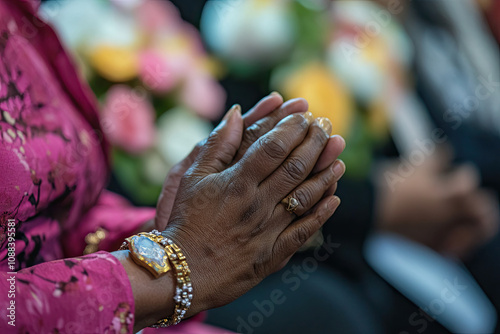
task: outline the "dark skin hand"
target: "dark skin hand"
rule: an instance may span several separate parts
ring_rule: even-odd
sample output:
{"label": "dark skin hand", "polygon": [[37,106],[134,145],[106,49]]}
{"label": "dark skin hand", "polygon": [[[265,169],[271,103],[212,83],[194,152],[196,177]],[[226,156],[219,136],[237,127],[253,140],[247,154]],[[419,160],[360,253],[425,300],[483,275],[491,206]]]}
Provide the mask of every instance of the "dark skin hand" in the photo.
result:
{"label": "dark skin hand", "polygon": [[[316,121],[311,123],[301,113],[284,117],[282,110],[268,115],[273,120],[261,121],[262,136],[246,140],[247,127],[239,109],[235,108],[216,129],[201,148],[197,148],[194,161],[181,179],[176,193],[174,205],[162,210],[164,196],[159,200],[157,221],[167,226],[165,231],[184,251],[192,272],[191,276],[195,290],[193,302],[187,316],[191,316],[204,310],[229,303],[250,289],[272,272],[278,270],[297,249],[326,222],[340,203],[339,198],[330,195],[344,170],[343,162],[333,162],[344,147],[343,139],[331,139]],[[173,299],[174,282],[171,273],[155,280],[144,269],[131,262],[127,251],[114,253],[122,262],[130,278],[136,304],[136,330],[150,325],[173,312]],[[288,213],[280,201],[290,195],[299,199],[300,205],[295,214]],[[324,158],[326,150],[334,150],[337,155]],[[167,216],[161,211],[168,212],[168,222],[161,221]],[[336,144],[333,149],[329,148],[330,142]],[[330,160],[330,164],[322,168],[320,161],[323,165]]]}
{"label": "dark skin hand", "polygon": [[[245,129],[240,147],[233,162],[234,164],[241,159],[251,145],[259,138],[268,132],[280,121],[287,116],[296,113],[303,113],[307,111],[308,107],[307,101],[301,98],[290,100],[284,103],[282,97],[277,93],[273,93],[263,98],[250,110],[243,117]],[[158,201],[156,219],[147,223],[141,231],[149,231],[155,228],[161,231],[165,229],[166,225],[169,220],[170,215],[181,179],[184,174],[192,165],[205,141],[202,141],[193,149],[187,157],[173,167],[168,174]],[[324,149],[313,170],[313,174],[323,170],[336,161],[337,158],[345,147],[345,142],[343,138],[337,135],[330,137],[327,144]],[[333,195],[338,184],[334,183],[327,192],[326,195]],[[346,169],[341,160],[337,164],[342,165],[341,168]]]}
{"label": "dark skin hand", "polygon": [[[382,182],[378,186],[376,223],[380,229],[398,233],[432,248],[437,251],[447,255],[463,258],[472,252],[475,248],[484,243],[495,235],[498,228],[499,212],[495,194],[480,187],[479,172],[471,165],[464,164],[451,168],[451,152],[442,148],[437,154],[428,157],[422,165],[417,167],[413,173],[396,184],[392,189]],[[397,173],[398,164],[386,166],[378,180],[385,180],[384,175],[387,171]]]}

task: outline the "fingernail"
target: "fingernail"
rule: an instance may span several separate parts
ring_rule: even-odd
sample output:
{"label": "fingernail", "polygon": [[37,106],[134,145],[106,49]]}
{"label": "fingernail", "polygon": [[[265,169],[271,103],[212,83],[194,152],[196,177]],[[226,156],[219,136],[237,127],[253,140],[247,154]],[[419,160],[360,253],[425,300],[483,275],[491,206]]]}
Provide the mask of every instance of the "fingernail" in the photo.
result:
{"label": "fingernail", "polygon": [[345,172],[345,165],[343,161],[341,160],[337,160],[334,164],[332,169],[334,174],[336,175],[334,176],[338,178],[341,177]]}
{"label": "fingernail", "polygon": [[329,137],[332,132],[332,124],[330,120],[328,118],[324,117],[319,117],[315,120],[319,121],[317,122],[324,131],[328,137]]}
{"label": "fingernail", "polygon": [[229,110],[223,118],[223,121],[226,121],[231,118],[235,111],[239,110],[241,113],[241,106],[238,104],[234,104]]}
{"label": "fingernail", "polygon": [[309,125],[314,121],[314,117],[312,113],[308,111],[309,112],[305,112],[303,115]]}
{"label": "fingernail", "polygon": [[270,95],[281,96],[281,94],[276,91],[274,91],[269,94]]}

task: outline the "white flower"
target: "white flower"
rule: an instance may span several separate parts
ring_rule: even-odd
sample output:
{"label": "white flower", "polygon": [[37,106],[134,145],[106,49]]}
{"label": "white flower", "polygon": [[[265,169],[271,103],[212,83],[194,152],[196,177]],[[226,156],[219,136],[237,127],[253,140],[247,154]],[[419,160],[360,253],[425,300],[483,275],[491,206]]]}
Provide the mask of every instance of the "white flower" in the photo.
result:
{"label": "white flower", "polygon": [[289,11],[289,0],[218,0],[216,1],[208,1],[204,9],[201,24],[201,31],[209,46],[220,55],[227,58],[248,63],[273,63],[285,56],[292,46],[295,38],[294,23]]}
{"label": "white flower", "polygon": [[44,19],[53,24],[66,46],[73,50],[80,48],[90,48],[101,45],[126,46],[130,46],[138,40],[137,30],[132,14],[126,11],[117,11],[115,7],[110,2],[99,0],[86,0],[84,1],[72,0],[54,2],[50,1],[46,2],[41,6],[40,13]]}
{"label": "white flower", "polygon": [[[175,108],[166,112],[159,118],[157,123],[158,127],[156,148],[168,167],[171,167],[186,157],[196,144],[200,141],[208,137],[213,128],[211,124],[183,108]],[[159,157],[151,156],[149,161],[151,172],[155,170],[160,166]],[[165,176],[166,170],[162,175],[161,183],[162,183]]]}

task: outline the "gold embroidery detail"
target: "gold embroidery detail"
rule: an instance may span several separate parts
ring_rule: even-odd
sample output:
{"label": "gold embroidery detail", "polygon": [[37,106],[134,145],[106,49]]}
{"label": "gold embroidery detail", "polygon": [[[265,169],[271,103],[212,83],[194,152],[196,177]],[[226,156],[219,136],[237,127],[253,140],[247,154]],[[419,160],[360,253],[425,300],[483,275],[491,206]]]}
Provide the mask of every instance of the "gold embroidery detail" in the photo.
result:
{"label": "gold embroidery detail", "polygon": [[15,126],[16,121],[7,111],[3,111],[3,117],[6,121],[9,124],[13,126],[14,124]]}
{"label": "gold embroidery detail", "polygon": [[100,227],[95,231],[97,232],[87,234],[85,238],[85,242],[88,243],[83,252],[83,254],[90,254],[98,251],[100,242],[105,239],[107,235],[107,231]]}
{"label": "gold embroidery detail", "polygon": [[8,134],[12,139],[16,139],[16,137],[17,137],[15,132],[13,131],[15,130],[13,130],[9,128],[8,130],[7,128],[7,132]]}

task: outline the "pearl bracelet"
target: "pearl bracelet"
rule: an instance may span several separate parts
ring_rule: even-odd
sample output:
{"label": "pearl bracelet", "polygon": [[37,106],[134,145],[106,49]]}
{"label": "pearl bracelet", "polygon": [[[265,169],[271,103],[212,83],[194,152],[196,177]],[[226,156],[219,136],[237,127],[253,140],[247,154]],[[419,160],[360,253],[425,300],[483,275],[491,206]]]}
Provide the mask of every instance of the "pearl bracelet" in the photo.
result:
{"label": "pearl bracelet", "polygon": [[[185,257],[181,250],[172,240],[165,236],[157,230],[154,230],[149,233],[140,233],[127,239],[119,249],[128,249],[132,252],[137,252],[136,248],[130,246],[132,240],[137,244],[137,239],[132,239],[141,237],[146,238],[162,246],[166,255],[165,257],[170,262],[175,273],[174,277],[176,280],[176,291],[173,299],[175,303],[174,314],[170,317],[161,320],[150,327],[159,328],[166,327],[177,324],[182,320],[191,305],[193,297],[193,288],[190,277],[190,270]],[[168,264],[157,264],[149,258],[145,262],[149,269],[154,266],[164,267],[168,267]],[[142,259],[144,254],[139,254],[139,258]]]}
{"label": "pearl bracelet", "polygon": [[177,285],[174,300],[176,304],[173,317],[161,320],[151,327],[166,327],[172,324],[178,324],[185,315],[191,305],[193,297],[193,289],[190,277],[191,272],[186,261],[186,259],[180,248],[170,239],[164,236],[155,229],[151,233],[161,238],[160,244],[164,246],[169,259],[176,274]]}

